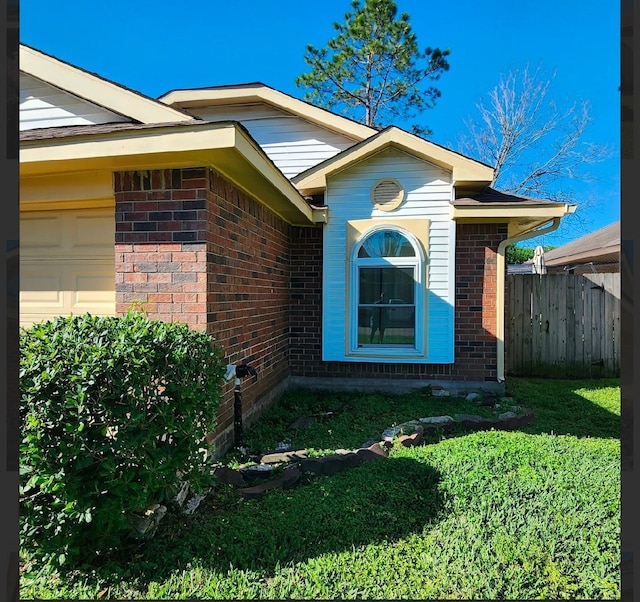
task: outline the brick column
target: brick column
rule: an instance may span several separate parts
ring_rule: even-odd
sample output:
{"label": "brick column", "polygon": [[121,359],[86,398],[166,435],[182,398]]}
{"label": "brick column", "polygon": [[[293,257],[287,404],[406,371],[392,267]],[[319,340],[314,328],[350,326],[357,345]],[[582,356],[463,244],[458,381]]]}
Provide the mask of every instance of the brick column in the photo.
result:
{"label": "brick column", "polygon": [[456,267],[455,361],[458,370],[469,380],[491,381],[497,378],[497,356],[496,327],[497,247],[507,236],[507,224],[488,224],[461,224],[457,226]]}
{"label": "brick column", "polygon": [[207,292],[206,239],[207,226],[206,215],[207,182],[202,169],[188,170],[168,170],[133,172],[120,172],[115,174],[116,266],[116,312],[123,313],[133,305],[139,304],[153,318],[170,322],[182,321],[199,330],[207,329],[206,296]]}

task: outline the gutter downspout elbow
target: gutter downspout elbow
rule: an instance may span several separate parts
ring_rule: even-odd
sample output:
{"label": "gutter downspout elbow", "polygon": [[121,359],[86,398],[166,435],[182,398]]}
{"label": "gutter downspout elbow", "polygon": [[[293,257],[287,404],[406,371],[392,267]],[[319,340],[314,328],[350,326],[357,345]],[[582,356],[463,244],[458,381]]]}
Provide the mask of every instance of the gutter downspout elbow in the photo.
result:
{"label": "gutter downspout elbow", "polygon": [[505,308],[504,304],[505,282],[505,261],[506,247],[515,243],[554,231],[560,226],[561,217],[552,218],[552,223],[547,226],[540,229],[530,230],[510,238],[505,239],[498,245],[497,254],[496,295],[496,307],[499,308],[497,312],[496,321],[497,355],[497,379],[500,384],[505,381],[505,366],[504,355],[505,343],[504,339],[505,329]]}

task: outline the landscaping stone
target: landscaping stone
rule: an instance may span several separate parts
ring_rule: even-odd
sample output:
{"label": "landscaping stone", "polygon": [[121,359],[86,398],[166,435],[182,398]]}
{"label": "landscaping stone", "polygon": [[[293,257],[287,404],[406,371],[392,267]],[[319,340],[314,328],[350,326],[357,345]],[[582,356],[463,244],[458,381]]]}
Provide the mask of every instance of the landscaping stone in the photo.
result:
{"label": "landscaping stone", "polygon": [[402,428],[399,424],[398,426],[390,427],[384,430],[381,436],[383,440],[388,441],[392,441],[396,437],[402,432]]}
{"label": "landscaping stone", "polygon": [[346,468],[346,464],[343,464],[341,456],[335,455],[330,455],[319,458],[320,461],[321,473],[326,476],[330,476],[336,474]]}
{"label": "landscaping stone", "polygon": [[448,390],[444,389],[432,389],[432,393],[431,391],[432,396],[437,397],[448,397],[450,396],[450,392]]}
{"label": "landscaping stone", "polygon": [[255,465],[252,465],[240,468],[240,472],[246,481],[250,482],[254,482],[262,479],[269,478],[273,473],[274,467],[269,464],[259,464]]}
{"label": "landscaping stone", "polygon": [[189,482],[183,482],[179,491],[172,501],[175,504],[179,507],[183,505],[189,491]]}
{"label": "landscaping stone", "polygon": [[259,461],[263,464],[288,463],[308,457],[308,452],[305,450],[297,450],[295,451],[290,451],[271,453],[263,455]]}
{"label": "landscaping stone", "polygon": [[355,453],[362,458],[363,461],[367,461],[385,458],[389,457],[388,451],[384,447],[377,443],[375,443],[367,448],[362,448],[358,449]]}
{"label": "landscaping stone", "polygon": [[341,460],[345,468],[354,468],[359,466],[363,463],[363,459],[354,452],[353,451],[348,453],[341,456]]}
{"label": "landscaping stone", "polygon": [[420,418],[418,421],[424,425],[428,425],[443,426],[454,422],[454,419],[450,416],[444,415],[446,416],[439,416]]}
{"label": "landscaping stone", "polygon": [[144,516],[137,516],[133,518],[132,525],[132,535],[135,539],[150,540],[155,534],[159,524],[166,514],[167,510],[165,506],[158,504],[154,504],[145,510]]}
{"label": "landscaping stone", "polygon": [[492,421],[490,419],[484,418],[478,415],[459,414],[455,414],[454,418],[458,425],[459,426],[465,429],[474,430],[478,430],[486,427],[491,425]]}
{"label": "landscaping stone", "polygon": [[215,476],[217,481],[223,484],[231,484],[235,486],[241,486],[246,484],[243,476],[240,471],[222,465],[214,468],[213,473]]}
{"label": "landscaping stone", "polygon": [[302,460],[299,464],[300,470],[305,474],[314,474],[318,475],[322,474],[323,467],[321,463],[319,458],[307,458]]}
{"label": "landscaping stone", "polygon": [[405,447],[411,447],[419,445],[423,438],[423,432],[416,432],[409,435],[401,435],[399,438],[399,442]]}
{"label": "landscaping stone", "polygon": [[282,474],[278,477],[251,487],[247,487],[239,490],[244,500],[252,500],[262,498],[266,492],[278,488],[287,489],[293,487],[300,480],[301,472],[297,466],[292,466],[285,469]]}
{"label": "landscaping stone", "polygon": [[199,506],[202,501],[206,498],[210,491],[210,488],[200,493],[195,495],[191,498],[187,502],[182,510],[182,514],[188,515],[192,514]]}
{"label": "landscaping stone", "polygon": [[293,431],[306,429],[313,425],[317,423],[317,418],[313,416],[306,416],[298,419],[291,424],[287,429]]}
{"label": "landscaping stone", "polygon": [[473,392],[466,395],[465,400],[468,402],[472,402],[481,399],[481,395],[475,392]]}

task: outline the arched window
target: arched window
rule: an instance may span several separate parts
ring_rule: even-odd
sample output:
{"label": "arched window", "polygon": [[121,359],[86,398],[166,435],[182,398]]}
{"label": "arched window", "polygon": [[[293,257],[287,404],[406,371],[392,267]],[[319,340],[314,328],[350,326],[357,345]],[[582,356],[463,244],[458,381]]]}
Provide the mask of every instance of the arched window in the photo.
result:
{"label": "arched window", "polygon": [[401,229],[385,226],[366,231],[354,246],[351,261],[351,310],[350,347],[352,352],[363,353],[381,351],[392,353],[422,352],[424,337],[416,335],[422,331],[424,322],[424,254],[419,243],[413,235]]}

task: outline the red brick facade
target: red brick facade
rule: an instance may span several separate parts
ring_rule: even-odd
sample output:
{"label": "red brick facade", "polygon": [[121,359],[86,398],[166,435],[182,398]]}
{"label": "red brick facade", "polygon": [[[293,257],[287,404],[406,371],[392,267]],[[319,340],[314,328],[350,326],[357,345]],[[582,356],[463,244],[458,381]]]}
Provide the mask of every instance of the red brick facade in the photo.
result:
{"label": "red brick facade", "polygon": [[[243,408],[246,419],[261,409],[256,406],[258,400],[269,401],[276,394],[288,375],[289,333],[290,234],[288,225],[264,206],[251,199],[213,171],[205,168],[115,173],[116,225],[116,312],[123,313],[134,303],[140,303],[152,318],[188,323],[193,328],[208,331],[225,351],[225,361],[230,364],[246,362],[258,370],[258,379],[246,378],[243,383]],[[224,399],[219,413],[217,434],[221,448],[229,445],[233,430],[233,382],[224,387]]]}
{"label": "red brick facade", "polygon": [[[247,363],[258,370],[258,378],[243,380],[243,409],[247,423],[284,390],[288,377],[375,378],[475,381],[495,381],[497,368],[495,331],[496,249],[506,235],[506,224],[458,225],[456,259],[455,361],[454,365],[322,362],[322,226],[293,227],[208,168],[115,173],[116,227],[116,311],[122,313],[138,302],[154,318],[188,323],[192,328],[208,331],[224,350],[227,364]],[[220,448],[225,449],[233,442],[233,383],[226,384],[216,434]]]}
{"label": "red brick facade", "polygon": [[459,224],[457,228],[456,260],[455,361],[453,365],[438,364],[322,362],[321,339],[322,230],[293,229],[292,238],[295,251],[292,267],[291,352],[291,375],[310,377],[377,378],[476,381],[495,381],[497,376],[496,313],[496,259],[498,244],[507,237],[507,226],[503,224],[483,224],[477,225]]}

